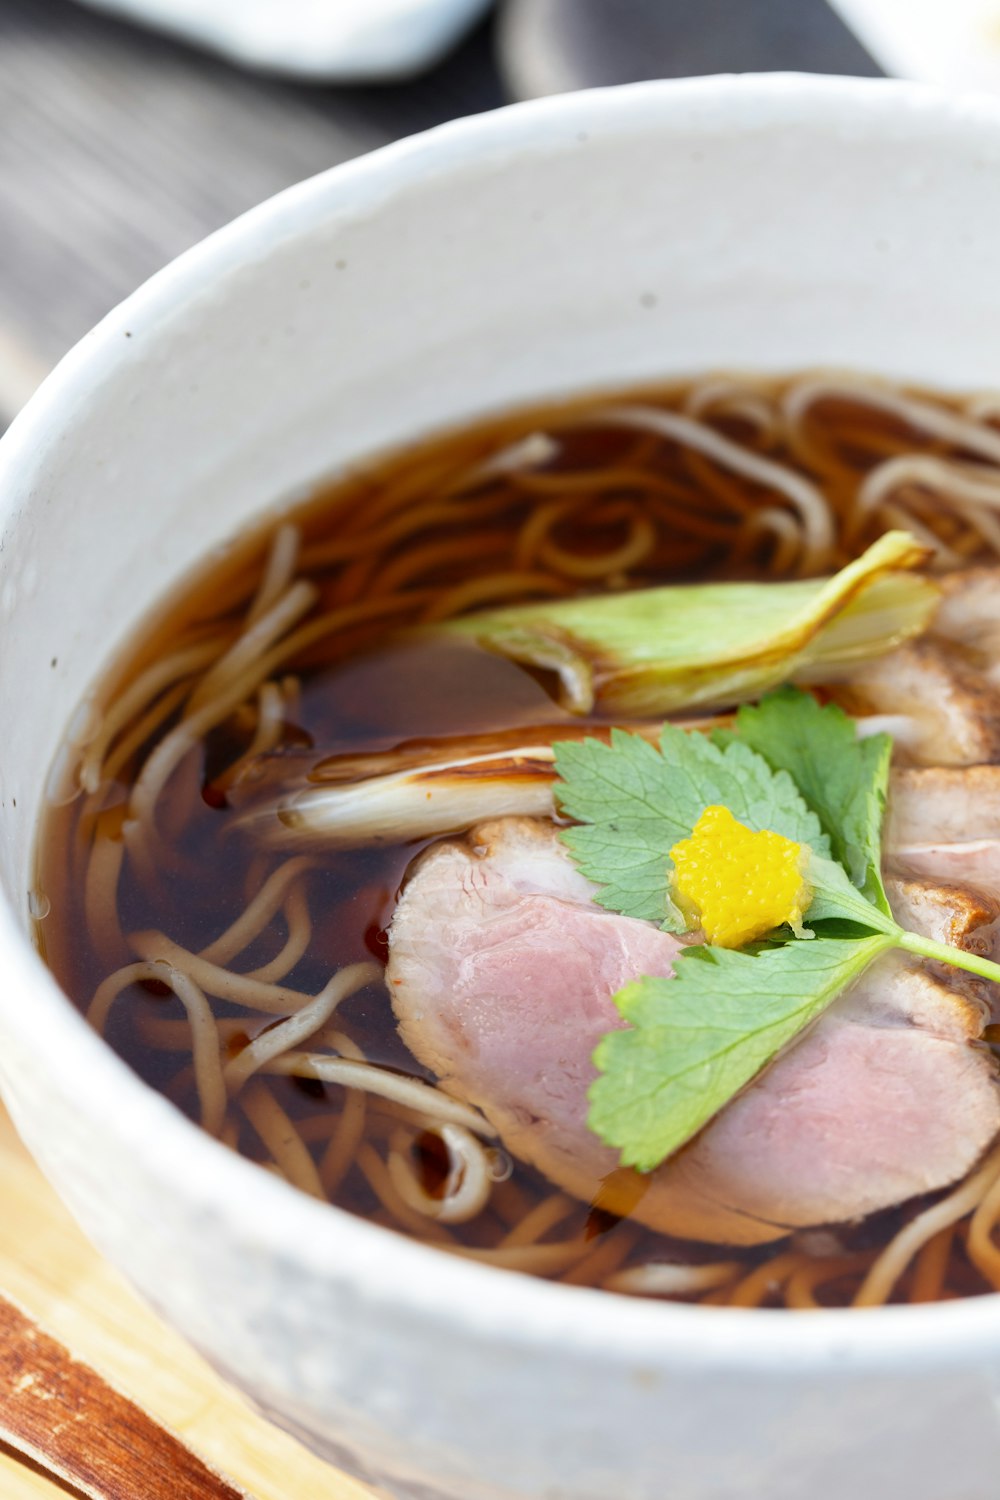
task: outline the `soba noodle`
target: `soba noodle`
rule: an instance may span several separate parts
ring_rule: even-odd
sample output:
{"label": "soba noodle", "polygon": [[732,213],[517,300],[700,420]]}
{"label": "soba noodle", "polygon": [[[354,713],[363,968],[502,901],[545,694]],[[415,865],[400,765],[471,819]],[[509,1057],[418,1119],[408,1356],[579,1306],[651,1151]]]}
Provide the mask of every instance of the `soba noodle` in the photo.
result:
{"label": "soba noodle", "polygon": [[[587,1208],[509,1162],[484,1118],[394,1054],[388,1062],[370,1050],[368,1012],[392,1018],[374,958],[326,959],[347,908],[328,904],[322,858],[254,856],[222,832],[219,845],[240,865],[240,903],[197,941],[175,925],[185,887],[203,876],[184,844],[187,832],[273,757],[306,753],[299,726],[315,675],[370,652],[398,628],[490,605],[688,577],[794,578],[834,571],[883,531],[901,524],[934,545],[941,568],[1000,555],[1000,399],[943,400],[840,374],[769,382],[726,374],[670,390],[513,417],[414,451],[336,486],[175,607],[159,653],[148,647],[114,681],[72,741],[55,778],[39,881],[55,912],[39,923],[40,942],[68,990],[86,1005],[90,1022],[147,1067],[157,1082],[227,1146],[247,1152],[304,1192],[366,1212],[378,1222],[491,1264],[625,1293],[743,1307],[916,1302],[1000,1287],[1000,1146],[953,1191],[859,1230],[734,1254],[666,1241],[638,1225]],[[326,975],[310,989],[297,976],[318,966]]]}

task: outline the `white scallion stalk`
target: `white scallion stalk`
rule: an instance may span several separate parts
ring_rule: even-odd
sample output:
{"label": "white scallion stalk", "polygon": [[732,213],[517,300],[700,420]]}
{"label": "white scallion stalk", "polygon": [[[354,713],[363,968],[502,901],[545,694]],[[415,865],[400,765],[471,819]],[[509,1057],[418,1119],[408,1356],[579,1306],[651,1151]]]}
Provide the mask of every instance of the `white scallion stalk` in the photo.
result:
{"label": "white scallion stalk", "polygon": [[[316,767],[308,785],[250,808],[240,819],[240,826],[255,837],[278,848],[347,847],[414,840],[463,831],[475,823],[503,816],[554,817],[555,742],[589,736],[608,738],[609,729],[568,725],[527,730],[508,732],[440,741],[419,751],[404,750],[334,757]],[[630,724],[623,726],[656,742],[660,725]],[[691,720],[691,727],[709,728],[726,720]]]}

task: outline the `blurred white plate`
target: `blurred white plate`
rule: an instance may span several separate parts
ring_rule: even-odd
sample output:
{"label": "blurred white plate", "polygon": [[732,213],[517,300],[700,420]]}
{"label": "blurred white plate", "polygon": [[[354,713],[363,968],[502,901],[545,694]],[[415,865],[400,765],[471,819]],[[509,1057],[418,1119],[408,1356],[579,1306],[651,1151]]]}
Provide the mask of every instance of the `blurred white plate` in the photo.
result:
{"label": "blurred white plate", "polygon": [[890,74],[957,88],[981,88],[1000,93],[1000,0],[829,0],[873,56]]}
{"label": "blurred white plate", "polygon": [[433,65],[474,21],[489,8],[491,0],[83,0],[89,5],[178,35],[253,68],[322,80],[354,81],[408,77]]}

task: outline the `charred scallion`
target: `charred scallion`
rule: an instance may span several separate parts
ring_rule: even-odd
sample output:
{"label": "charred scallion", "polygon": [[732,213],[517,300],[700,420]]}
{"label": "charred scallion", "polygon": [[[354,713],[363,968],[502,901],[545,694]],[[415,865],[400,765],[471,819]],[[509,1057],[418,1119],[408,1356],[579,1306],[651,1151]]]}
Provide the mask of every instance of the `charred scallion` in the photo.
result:
{"label": "charred scallion", "polygon": [[831,578],[779,583],[729,583],[671,586],[590,597],[539,602],[481,612],[423,628],[438,635],[465,638],[524,665],[556,675],[561,706],[574,713],[652,717],[703,705],[722,705],[747,700],[785,681],[830,680],[856,663],[886,652],[926,628],[939,594],[933,582],[911,572],[929,559],[927,550],[905,531],[886,533],[860,557]]}

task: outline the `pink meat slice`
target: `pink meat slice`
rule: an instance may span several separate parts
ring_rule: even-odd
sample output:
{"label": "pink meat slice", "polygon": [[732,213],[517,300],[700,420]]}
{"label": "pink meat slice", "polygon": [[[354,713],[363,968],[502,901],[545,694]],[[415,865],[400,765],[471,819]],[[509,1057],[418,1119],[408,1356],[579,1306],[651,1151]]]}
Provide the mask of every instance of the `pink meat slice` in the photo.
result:
{"label": "pink meat slice", "polygon": [[599,1037],[622,1023],[611,997],[626,981],[644,973],[669,977],[680,944],[653,925],[608,913],[594,903],[594,888],[572,865],[551,823],[508,817],[477,827],[465,840],[437,843],[414,867],[391,922],[388,981],[402,1039],[448,1091],[480,1107],[511,1152],[570,1193],[679,1237],[733,1244],[766,1243],[797,1227],[850,1220],[956,1181],[971,1167],[1000,1126],[1000,1095],[987,1051],[970,1044],[981,1034],[985,1013],[973,1000],[894,958],[879,963],[677,1156],[646,1178],[619,1169],[616,1155],[586,1128],[587,1090],[595,1075],[591,1055]]}
{"label": "pink meat slice", "polygon": [[917,843],[949,844],[975,840],[1000,840],[1000,765],[987,763],[963,767],[941,766],[902,766],[893,768],[890,784],[886,841],[893,850]]}
{"label": "pink meat slice", "polygon": [[965,886],[982,895],[1000,898],[1000,765],[986,764],[963,767],[899,767],[892,773],[886,830],[886,857],[890,869],[909,876]]}
{"label": "pink meat slice", "polygon": [[910,643],[853,670],[846,682],[829,685],[830,694],[849,712],[859,717],[888,715],[908,722],[903,744],[918,766],[969,766],[1000,760],[1000,692],[963,647],[953,641],[927,637]]}

